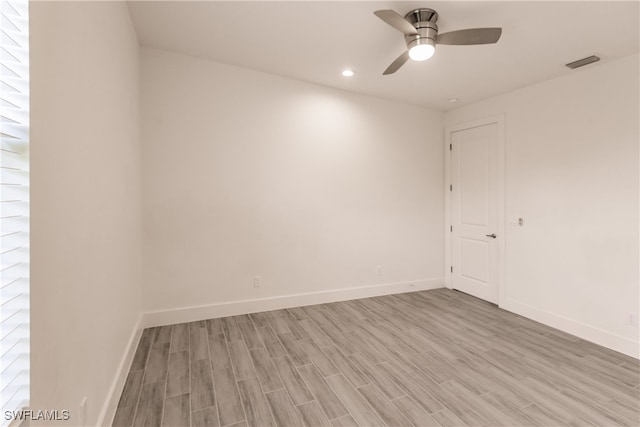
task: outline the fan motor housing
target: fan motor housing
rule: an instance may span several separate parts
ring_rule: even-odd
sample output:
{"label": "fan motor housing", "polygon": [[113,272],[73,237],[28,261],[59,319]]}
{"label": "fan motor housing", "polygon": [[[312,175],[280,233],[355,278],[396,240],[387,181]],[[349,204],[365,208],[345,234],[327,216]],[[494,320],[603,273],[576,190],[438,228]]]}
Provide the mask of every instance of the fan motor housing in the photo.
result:
{"label": "fan motor housing", "polygon": [[437,12],[432,9],[424,8],[419,8],[411,11],[405,15],[405,19],[409,22],[416,28],[417,34],[413,35],[405,35],[405,39],[408,49],[410,49],[416,45],[427,44],[435,45],[437,39],[438,29],[436,22],[438,18]]}
{"label": "fan motor housing", "polygon": [[438,18],[438,15],[436,11],[432,9],[426,8],[421,8],[410,11],[406,14],[404,18],[418,29],[420,26],[416,24],[425,24],[432,23],[434,26]]}

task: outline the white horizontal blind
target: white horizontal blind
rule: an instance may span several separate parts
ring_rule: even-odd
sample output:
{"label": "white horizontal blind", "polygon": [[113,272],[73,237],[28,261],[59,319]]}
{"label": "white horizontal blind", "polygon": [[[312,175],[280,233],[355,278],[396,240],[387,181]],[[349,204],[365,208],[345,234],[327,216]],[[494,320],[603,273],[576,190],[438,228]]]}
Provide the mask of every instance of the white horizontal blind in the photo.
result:
{"label": "white horizontal blind", "polygon": [[0,243],[0,400],[2,407],[0,422],[3,426],[10,422],[5,415],[5,411],[16,411],[28,406],[29,402],[29,65],[28,0],[0,0]]}

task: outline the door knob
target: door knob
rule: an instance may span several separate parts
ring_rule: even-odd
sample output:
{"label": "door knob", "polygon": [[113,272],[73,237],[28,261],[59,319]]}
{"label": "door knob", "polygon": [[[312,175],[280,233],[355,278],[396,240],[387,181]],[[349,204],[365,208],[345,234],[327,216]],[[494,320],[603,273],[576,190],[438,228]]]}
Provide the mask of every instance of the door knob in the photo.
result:
{"label": "door knob", "polygon": [[486,237],[489,237],[495,239],[497,237],[495,233],[490,234],[486,235]]}

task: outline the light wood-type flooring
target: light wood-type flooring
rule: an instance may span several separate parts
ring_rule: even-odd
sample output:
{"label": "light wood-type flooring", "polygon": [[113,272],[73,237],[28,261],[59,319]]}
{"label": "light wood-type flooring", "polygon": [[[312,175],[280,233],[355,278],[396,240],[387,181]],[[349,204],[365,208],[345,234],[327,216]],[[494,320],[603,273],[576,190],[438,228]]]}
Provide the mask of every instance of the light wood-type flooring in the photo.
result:
{"label": "light wood-type flooring", "polygon": [[639,361],[497,308],[493,305],[456,291],[440,289],[266,312],[146,329],[142,334],[115,417],[114,426],[402,426],[596,426],[639,426]]}

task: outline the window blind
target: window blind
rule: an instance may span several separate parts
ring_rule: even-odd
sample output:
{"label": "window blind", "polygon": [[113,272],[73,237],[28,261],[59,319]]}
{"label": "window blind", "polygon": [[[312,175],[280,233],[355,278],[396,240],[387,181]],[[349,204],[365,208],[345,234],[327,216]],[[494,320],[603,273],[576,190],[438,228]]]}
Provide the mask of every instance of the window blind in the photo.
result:
{"label": "window blind", "polygon": [[18,411],[29,405],[29,63],[28,0],[0,0],[0,296],[0,401],[2,405],[1,425],[8,425],[12,420],[7,420],[6,411]]}

